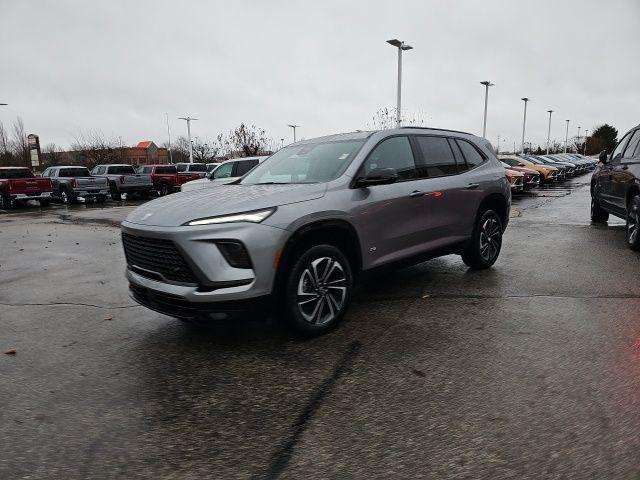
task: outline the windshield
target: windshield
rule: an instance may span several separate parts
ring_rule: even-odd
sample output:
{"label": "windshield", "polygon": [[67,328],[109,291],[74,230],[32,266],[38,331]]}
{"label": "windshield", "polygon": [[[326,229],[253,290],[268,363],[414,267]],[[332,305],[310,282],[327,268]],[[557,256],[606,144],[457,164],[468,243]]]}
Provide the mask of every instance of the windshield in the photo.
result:
{"label": "windshield", "polygon": [[345,141],[318,143],[299,145],[294,145],[281,149],[263,163],[257,166],[247,174],[240,184],[283,184],[322,183],[332,181],[342,174],[366,140],[350,140]]}
{"label": "windshield", "polygon": [[34,178],[33,173],[29,169],[23,168],[18,168],[16,169],[0,169],[0,179],[13,179],[30,178]]}
{"label": "windshield", "polygon": [[59,173],[59,177],[66,178],[91,177],[90,172],[85,168],[77,167],[79,168],[69,168],[61,169]]}
{"label": "windshield", "polygon": [[108,168],[108,174],[123,175],[131,175],[135,174],[135,169],[131,166],[113,166]]}

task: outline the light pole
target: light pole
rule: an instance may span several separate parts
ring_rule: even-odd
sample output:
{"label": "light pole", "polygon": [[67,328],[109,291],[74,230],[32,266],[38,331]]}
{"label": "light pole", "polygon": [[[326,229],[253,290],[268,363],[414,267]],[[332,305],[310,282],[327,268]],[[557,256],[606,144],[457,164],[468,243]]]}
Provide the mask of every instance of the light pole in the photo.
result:
{"label": "light pole", "polygon": [[496,154],[499,155],[500,151],[500,135],[498,135],[497,138],[498,139],[497,142],[497,149]]}
{"label": "light pole", "polygon": [[281,148],[285,147],[284,146],[284,138],[279,139],[281,140]]}
{"label": "light pole", "polygon": [[568,118],[566,121],[566,127],[565,146],[564,151],[565,155],[567,153],[568,139],[568,133],[570,120]]}
{"label": "light pole", "polygon": [[171,142],[171,138],[169,122],[168,113],[165,113],[166,119],[168,138],[168,145],[169,163],[171,164],[173,163],[172,158]]}
{"label": "light pole", "polygon": [[199,120],[197,118],[193,118],[189,116],[185,117],[179,117],[179,119],[185,120],[187,123],[188,136],[189,150],[189,158],[190,158],[189,162],[193,164],[193,147],[191,139],[190,124],[191,121]]}
{"label": "light pole", "polygon": [[588,134],[588,129],[585,129],[585,142],[584,144],[583,155],[587,156],[586,155],[587,148]]}
{"label": "light pole", "polygon": [[546,151],[547,156],[549,154],[550,140],[550,136],[551,120],[551,116],[553,112],[553,110],[548,110],[549,115],[548,134]]}
{"label": "light pole", "polygon": [[489,81],[484,81],[479,83],[485,86],[485,94],[484,111],[483,132],[483,138],[486,138],[486,131],[487,115],[488,99],[488,95],[489,87],[494,86],[494,84]]}
{"label": "light pole", "polygon": [[576,144],[576,153],[579,153],[579,142],[581,138],[580,133],[581,128],[582,127],[578,126],[578,132]]}
{"label": "light pole", "polygon": [[413,47],[404,43],[405,42],[395,39],[386,41],[391,45],[397,47],[398,51],[398,65],[397,96],[397,127],[401,127],[401,98],[402,76],[402,51],[407,50],[413,49]]}
{"label": "light pole", "polygon": [[293,142],[296,143],[296,128],[300,127],[300,125],[290,124],[289,127],[293,128]]}
{"label": "light pole", "polygon": [[527,106],[528,101],[530,101],[530,99],[526,97],[525,97],[520,100],[523,100],[524,104],[523,126],[522,133],[522,143],[521,145],[522,151],[524,154],[525,138],[526,118]]}

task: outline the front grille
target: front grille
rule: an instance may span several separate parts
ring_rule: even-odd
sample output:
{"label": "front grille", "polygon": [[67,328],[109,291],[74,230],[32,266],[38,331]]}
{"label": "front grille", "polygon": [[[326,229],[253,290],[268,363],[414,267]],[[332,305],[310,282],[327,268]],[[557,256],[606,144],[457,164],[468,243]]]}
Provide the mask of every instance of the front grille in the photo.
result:
{"label": "front grille", "polygon": [[169,281],[180,283],[197,284],[197,280],[184,259],[173,242],[168,240],[146,237],[142,237],[123,233],[122,238],[127,264],[138,274],[157,280],[159,275]]}

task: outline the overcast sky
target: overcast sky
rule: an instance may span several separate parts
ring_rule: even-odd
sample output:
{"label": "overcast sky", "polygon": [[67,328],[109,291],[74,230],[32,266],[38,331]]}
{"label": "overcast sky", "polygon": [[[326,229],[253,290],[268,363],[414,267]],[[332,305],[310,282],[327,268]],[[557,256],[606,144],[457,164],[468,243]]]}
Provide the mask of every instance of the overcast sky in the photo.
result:
{"label": "overcast sky", "polygon": [[190,115],[200,119],[192,125],[192,134],[206,140],[243,122],[263,127],[274,139],[293,139],[288,123],[300,123],[299,139],[366,128],[377,109],[396,105],[397,50],[384,42],[397,37],[415,47],[404,55],[403,111],[424,119],[426,125],[482,133],[483,79],[496,83],[490,90],[487,136],[495,145],[498,134],[506,140],[503,149],[521,139],[523,95],[532,99],[528,109],[527,141],[545,144],[548,110],[553,108],[552,137],[564,141],[565,119],[571,119],[570,133],[606,122],[624,131],[640,123],[640,0],[587,0],[345,1],[86,1],[34,1],[0,0],[0,101],[10,105],[0,108],[0,120],[6,124],[21,115],[29,133],[40,134],[42,146],[52,141],[66,148],[81,131],[95,130],[133,144],[141,140],[167,141],[165,115],[168,111],[173,136],[186,135],[186,125],[176,117]]}

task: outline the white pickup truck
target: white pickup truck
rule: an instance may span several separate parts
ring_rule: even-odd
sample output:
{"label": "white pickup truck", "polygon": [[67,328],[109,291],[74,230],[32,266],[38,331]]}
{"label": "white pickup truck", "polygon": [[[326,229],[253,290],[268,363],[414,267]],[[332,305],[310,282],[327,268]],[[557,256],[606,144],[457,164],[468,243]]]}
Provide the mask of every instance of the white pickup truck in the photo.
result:
{"label": "white pickup truck", "polygon": [[82,198],[86,200],[93,199],[101,203],[105,201],[109,192],[108,187],[108,180],[104,177],[92,177],[89,171],[86,167],[78,166],[53,166],[48,168],[43,172],[42,177],[46,178],[50,178],[53,185],[53,195],[58,198],[64,203],[76,203],[78,198]]}

